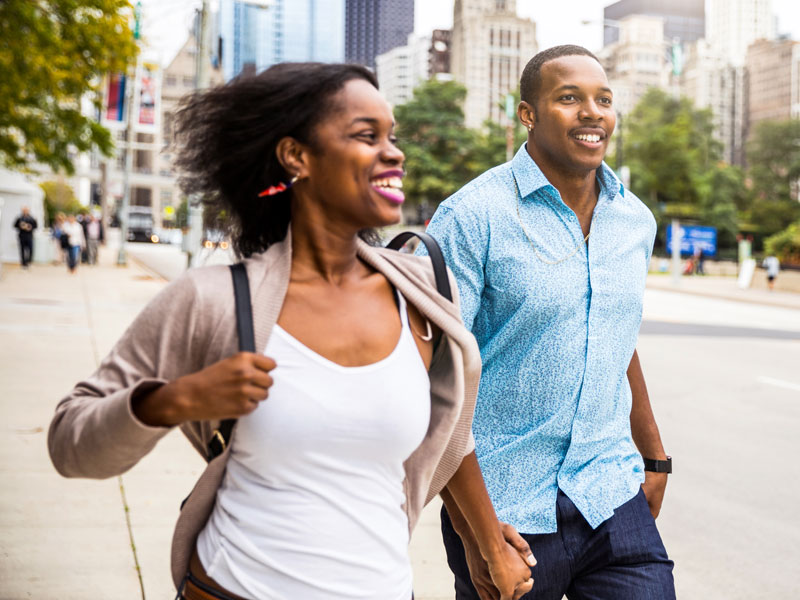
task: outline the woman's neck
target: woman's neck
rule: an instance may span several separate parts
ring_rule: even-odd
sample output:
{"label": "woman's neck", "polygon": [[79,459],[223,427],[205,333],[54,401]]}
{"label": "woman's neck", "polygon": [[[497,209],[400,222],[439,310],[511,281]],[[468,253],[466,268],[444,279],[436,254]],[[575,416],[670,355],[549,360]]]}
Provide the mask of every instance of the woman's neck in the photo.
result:
{"label": "woman's neck", "polygon": [[324,218],[293,218],[290,225],[292,234],[292,280],[296,282],[308,282],[319,278],[337,286],[350,276],[359,274],[363,267],[357,256],[358,232],[350,228],[331,227],[330,223],[323,225]]}

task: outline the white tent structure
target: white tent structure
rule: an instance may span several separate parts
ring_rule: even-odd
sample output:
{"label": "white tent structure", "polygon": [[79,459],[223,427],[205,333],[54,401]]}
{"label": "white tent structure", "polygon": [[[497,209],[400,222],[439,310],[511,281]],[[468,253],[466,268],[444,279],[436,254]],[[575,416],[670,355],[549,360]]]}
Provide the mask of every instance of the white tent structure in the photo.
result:
{"label": "white tent structure", "polygon": [[21,213],[22,207],[27,206],[38,224],[34,239],[34,259],[37,253],[36,246],[41,244],[44,221],[44,208],[43,203],[44,193],[39,186],[29,181],[23,174],[0,168],[0,262],[19,263],[20,259],[17,230],[13,226],[15,220]]}

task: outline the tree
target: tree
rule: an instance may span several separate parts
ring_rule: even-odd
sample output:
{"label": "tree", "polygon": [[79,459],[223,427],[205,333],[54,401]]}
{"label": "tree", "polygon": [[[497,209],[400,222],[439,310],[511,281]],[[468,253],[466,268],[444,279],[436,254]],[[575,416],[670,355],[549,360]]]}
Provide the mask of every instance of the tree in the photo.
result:
{"label": "tree", "polygon": [[102,96],[100,92],[104,74],[124,72],[135,57],[137,50],[129,24],[133,8],[128,0],[1,0],[0,5],[0,137],[0,162],[11,168],[26,169],[35,161],[70,174],[74,172],[71,150],[82,152],[95,147],[108,156],[114,147],[109,132],[94,119],[81,114],[81,101],[89,98],[99,112]]}
{"label": "tree", "polygon": [[711,110],[696,110],[687,98],[675,99],[661,90],[651,88],[637,105],[627,120],[625,146],[626,164],[631,168],[631,185],[633,192],[643,199],[658,216],[666,212],[668,216],[698,217],[700,196],[698,182],[720,159],[720,145],[713,137],[713,124]]}
{"label": "tree", "polygon": [[749,219],[763,236],[769,236],[782,230],[800,217],[800,204],[798,200],[798,182],[800,178],[800,119],[785,121],[766,121],[758,124],[753,137],[747,148],[748,174],[753,192],[752,204],[747,212]]}
{"label": "tree", "polygon": [[57,213],[62,212],[66,214],[77,214],[85,211],[86,207],[81,204],[75,195],[73,188],[62,181],[47,181],[40,184],[41,189],[45,192],[44,205],[47,223],[52,223]]}
{"label": "tree", "polygon": [[764,241],[764,249],[767,254],[777,256],[782,263],[787,263],[800,265],[800,221],[790,225],[786,229],[771,236]]}
{"label": "tree", "polygon": [[734,248],[736,236],[740,228],[742,212],[749,204],[749,194],[742,169],[721,162],[721,145],[714,137],[713,113],[707,109],[696,109],[688,98],[676,99],[658,89],[650,89],[626,120],[625,161],[631,170],[631,188],[653,211],[659,223],[665,225],[667,219],[674,217],[716,227],[718,231],[718,246]]}
{"label": "tree", "polygon": [[465,127],[462,105],[466,96],[466,88],[455,82],[441,82],[431,79],[415,89],[413,99],[395,108],[398,142],[406,157],[405,167],[408,173],[404,182],[404,189],[410,201],[433,208],[471,179],[476,170],[474,151],[476,133]]}

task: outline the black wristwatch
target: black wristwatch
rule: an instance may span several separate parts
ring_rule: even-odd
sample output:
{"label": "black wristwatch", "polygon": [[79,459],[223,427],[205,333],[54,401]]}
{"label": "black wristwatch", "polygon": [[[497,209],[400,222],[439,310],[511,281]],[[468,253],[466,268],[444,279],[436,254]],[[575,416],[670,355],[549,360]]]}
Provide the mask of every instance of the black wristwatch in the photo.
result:
{"label": "black wristwatch", "polygon": [[672,456],[667,456],[666,460],[659,460],[643,458],[644,464],[644,470],[647,471],[662,473],[672,473]]}

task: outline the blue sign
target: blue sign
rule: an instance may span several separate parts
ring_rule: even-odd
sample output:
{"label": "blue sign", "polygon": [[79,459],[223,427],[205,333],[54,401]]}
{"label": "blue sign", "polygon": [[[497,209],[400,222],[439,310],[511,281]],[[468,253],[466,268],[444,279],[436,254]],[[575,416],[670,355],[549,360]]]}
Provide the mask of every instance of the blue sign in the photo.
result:
{"label": "blue sign", "polygon": [[[717,229],[713,227],[703,226],[697,226],[681,225],[681,241],[680,252],[684,255],[693,255],[701,249],[705,257],[711,257],[716,255],[717,247]],[[672,253],[672,224],[667,227],[667,252]]]}

